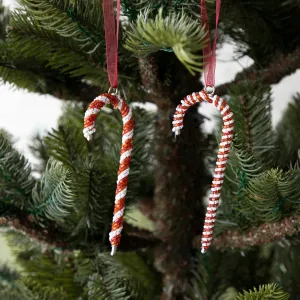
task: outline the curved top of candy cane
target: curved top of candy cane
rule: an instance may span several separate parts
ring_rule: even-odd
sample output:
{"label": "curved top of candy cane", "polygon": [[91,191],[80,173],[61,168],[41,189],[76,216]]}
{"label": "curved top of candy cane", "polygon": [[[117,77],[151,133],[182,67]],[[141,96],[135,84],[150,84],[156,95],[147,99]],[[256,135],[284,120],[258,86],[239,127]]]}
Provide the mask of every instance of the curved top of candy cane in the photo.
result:
{"label": "curved top of candy cane", "polygon": [[209,94],[204,90],[202,90],[202,91],[194,93],[185,97],[181,102],[181,104],[177,106],[176,110],[172,124],[173,124],[173,128],[172,130],[175,134],[175,136],[179,135],[180,131],[183,127],[183,121],[185,114],[189,107],[193,106],[194,105],[203,101],[205,101],[209,103],[213,103],[214,101],[218,96],[213,96]]}
{"label": "curved top of candy cane", "polygon": [[124,100],[120,96],[112,94],[105,93],[98,96],[93,101],[89,106],[85,114],[84,119],[84,128],[83,133],[86,139],[89,141],[91,140],[92,136],[96,131],[95,124],[96,119],[102,107],[106,104],[112,104],[115,109],[119,109],[121,113],[123,120],[124,126],[132,116],[132,112],[130,108]]}

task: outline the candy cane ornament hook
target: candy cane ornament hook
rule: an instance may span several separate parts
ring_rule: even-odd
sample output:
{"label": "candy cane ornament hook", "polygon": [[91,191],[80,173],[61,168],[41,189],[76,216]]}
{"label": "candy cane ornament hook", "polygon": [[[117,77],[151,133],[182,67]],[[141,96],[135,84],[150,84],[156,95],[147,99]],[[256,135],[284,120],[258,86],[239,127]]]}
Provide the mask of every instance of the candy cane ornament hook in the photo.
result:
{"label": "candy cane ornament hook", "polygon": [[120,242],[122,229],[123,229],[123,218],[125,206],[125,200],[127,189],[129,171],[132,149],[133,131],[134,123],[131,109],[124,100],[117,95],[111,94],[102,94],[94,99],[94,100],[89,106],[85,114],[83,134],[87,140],[91,140],[92,135],[96,131],[95,124],[96,119],[102,107],[106,104],[112,104],[115,109],[119,109],[121,113],[123,122],[122,143],[120,157],[120,163],[118,173],[117,186],[116,190],[114,212],[111,233],[110,231],[109,237],[112,248],[111,255],[114,255]]}
{"label": "candy cane ornament hook", "polygon": [[219,205],[222,186],[224,179],[226,165],[234,132],[234,123],[233,114],[231,111],[229,106],[225,100],[218,96],[209,94],[204,90],[200,92],[194,93],[185,97],[181,102],[181,104],[177,106],[173,121],[173,129],[172,129],[176,136],[180,134],[180,131],[183,127],[183,122],[185,114],[188,108],[200,102],[205,101],[214,105],[221,113],[223,121],[222,136],[217,157],[216,167],[214,171],[213,179],[210,194],[204,225],[202,237],[202,248],[201,252],[204,253],[208,250],[211,244],[216,216],[217,209]]}

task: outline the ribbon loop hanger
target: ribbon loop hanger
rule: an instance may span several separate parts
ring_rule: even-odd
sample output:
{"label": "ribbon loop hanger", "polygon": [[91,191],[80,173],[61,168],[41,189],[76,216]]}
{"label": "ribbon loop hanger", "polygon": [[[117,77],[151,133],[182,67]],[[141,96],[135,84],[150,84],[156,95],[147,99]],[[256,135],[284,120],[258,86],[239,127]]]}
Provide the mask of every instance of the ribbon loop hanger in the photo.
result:
{"label": "ribbon loop hanger", "polygon": [[120,15],[120,11],[121,7],[120,0],[117,0],[116,19],[114,12],[114,0],[103,0],[104,25],[105,34],[106,52],[107,67],[108,77],[110,84],[110,88],[118,88],[118,41],[119,31]]}
{"label": "ribbon loop hanger", "polygon": [[218,28],[219,18],[221,6],[221,0],[216,0],[216,14],[215,35],[213,43],[211,41],[211,36],[206,5],[206,0],[200,0],[201,16],[201,21],[207,33],[208,42],[206,47],[203,49],[203,53],[204,59],[203,57],[204,71],[204,78],[205,86],[212,88],[215,86],[215,79],[216,59],[216,50],[218,35]]}

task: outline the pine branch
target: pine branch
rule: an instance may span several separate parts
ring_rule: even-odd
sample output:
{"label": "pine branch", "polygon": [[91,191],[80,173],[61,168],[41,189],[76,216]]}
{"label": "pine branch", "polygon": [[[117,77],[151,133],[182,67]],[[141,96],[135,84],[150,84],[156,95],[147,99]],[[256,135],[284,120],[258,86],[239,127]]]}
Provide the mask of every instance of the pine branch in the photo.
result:
{"label": "pine branch", "polygon": [[72,174],[71,170],[67,168],[59,162],[50,159],[47,166],[44,174],[40,182],[37,183],[32,192],[33,208],[38,215],[46,216],[48,219],[53,220],[59,223],[64,222],[64,218],[71,214],[74,210],[75,203],[76,199],[75,182],[73,178],[74,174]]}
{"label": "pine branch", "polygon": [[202,57],[200,54],[206,43],[206,34],[203,27],[199,27],[199,22],[193,20],[183,13],[179,14],[169,14],[166,18],[162,15],[164,10],[160,9],[156,17],[152,20],[149,16],[149,11],[145,14],[140,14],[136,22],[130,26],[127,32],[127,37],[125,47],[137,55],[145,57],[145,56],[158,51],[162,48],[169,51],[172,50],[178,58],[191,74],[195,75],[198,72],[202,70]]}
{"label": "pine branch", "polygon": [[0,137],[0,192],[3,203],[10,205],[12,204],[22,209],[27,207],[31,198],[31,192],[34,185],[35,181],[31,175],[31,168],[28,162],[23,155],[13,148],[9,140],[5,135],[1,134]]}
{"label": "pine branch", "polygon": [[[2,263],[0,267],[0,286],[1,286],[3,282],[8,283],[9,285],[19,278],[19,273],[15,271],[17,270],[12,269],[7,265]],[[1,219],[0,222],[1,224]]]}
{"label": "pine branch", "polygon": [[235,300],[252,300],[265,299],[282,300],[286,300],[290,299],[290,295],[285,292],[276,284],[270,284],[266,285],[260,285],[258,289],[254,288],[253,291],[249,291],[249,292],[245,291],[241,294],[237,295],[234,299]]}
{"label": "pine branch", "polygon": [[243,206],[239,210],[246,215],[251,224],[258,224],[268,222],[275,222],[288,215],[292,215],[298,208],[298,200],[300,195],[299,184],[298,186],[300,175],[296,170],[291,170],[286,172],[276,169],[272,169],[265,172],[253,179],[249,182],[244,200]]}
{"label": "pine branch", "polygon": [[[281,195],[274,188],[282,175],[276,172],[264,173],[270,166],[274,164],[274,136],[271,123],[271,99],[270,88],[258,82],[253,82],[249,81],[241,84],[230,87],[230,106],[235,117],[235,135],[233,141],[233,145],[225,175],[224,186],[222,193],[222,205],[221,209],[225,222],[229,220],[234,223],[238,224],[241,228],[255,224],[255,222],[267,222],[276,217],[280,216],[280,209],[276,210],[276,205],[280,202]],[[227,230],[221,225],[218,229],[223,230]],[[266,189],[271,193],[263,193]],[[257,176],[259,180],[254,181]],[[261,185],[262,181],[266,185]]]}
{"label": "pine branch", "polygon": [[25,65],[23,62],[15,60],[12,65],[4,62],[0,64],[0,81],[4,83],[8,82],[19,88],[29,90],[27,91],[43,94],[48,94],[62,100],[72,100],[89,103],[102,91],[100,87],[80,81],[79,79],[73,78],[67,75],[63,75],[55,70],[40,64],[36,60],[33,65],[27,62]]}
{"label": "pine branch", "polygon": [[238,173],[241,169],[246,173],[247,177],[254,177],[263,171],[273,157],[271,152],[274,148],[274,137],[271,122],[271,97],[270,88],[257,82],[245,82],[238,85],[233,85],[230,89],[230,105],[235,117],[235,136],[233,142],[233,153],[237,156],[238,160],[230,160],[229,163]]}
{"label": "pine branch", "polygon": [[[62,43],[71,46],[72,42],[78,44],[76,51],[83,54],[90,55],[90,59],[98,62],[104,59],[105,48],[102,46],[106,43],[104,41],[103,22],[102,17],[103,15],[101,1],[86,1],[80,0],[73,2],[66,0],[61,1],[53,0],[55,1],[43,0],[39,1],[31,0],[21,0],[21,2],[26,8],[26,14],[32,21],[31,29],[35,28],[36,33],[42,29],[46,32],[48,32],[48,37],[55,37],[55,35],[59,36],[65,39]],[[20,19],[21,14],[19,12],[19,16],[13,15],[14,20]],[[18,22],[14,22],[13,25],[18,25]],[[79,13],[80,19],[76,17]],[[26,15],[23,11],[21,15]],[[84,29],[85,25],[89,29]],[[72,49],[74,52],[75,48]]]}
{"label": "pine branch", "polygon": [[[108,245],[107,237],[110,227],[113,208],[117,170],[119,161],[122,126],[120,113],[109,110],[103,110],[96,123],[97,130],[92,143],[87,144],[82,134],[82,127],[83,109],[81,104],[71,104],[66,107],[63,115],[59,120],[59,129],[51,132],[44,139],[48,152],[52,157],[43,177],[33,190],[33,210],[35,214],[47,219],[54,220],[62,232],[67,232],[71,236],[74,247],[82,247],[75,244],[82,244],[83,240],[94,245]],[[148,193],[152,193],[153,186],[151,170],[152,166],[153,145],[154,115],[136,107],[133,112],[136,123],[135,128],[134,142],[135,146],[132,157],[126,204],[127,208]],[[134,244],[138,248],[150,246],[155,242],[148,240],[144,237],[136,236],[128,239],[128,243],[121,243],[127,251],[134,248]]]}
{"label": "pine branch", "polygon": [[[12,13],[11,18],[7,42],[11,57],[10,63],[22,58],[28,60],[33,59],[37,62],[39,66],[47,66],[47,68],[56,70],[59,74],[58,78],[65,77],[70,77],[100,87],[105,90],[109,86],[107,78],[107,74],[105,66],[105,45],[103,31],[101,30],[103,26],[103,20],[98,16],[102,15],[101,10],[102,5],[100,0],[94,1],[70,1],[66,0],[62,1],[48,1],[22,0],[25,10],[19,9]],[[125,90],[127,95],[130,93],[136,94],[138,91],[139,79],[136,72],[136,59],[131,56],[124,48],[120,48],[120,87]],[[97,92],[88,98],[90,102],[100,92]],[[98,38],[95,43],[95,36]],[[43,74],[43,72],[38,72],[38,74]]]}
{"label": "pine branch", "polygon": [[[62,36],[54,31],[46,29],[40,26],[39,21],[35,19],[31,14],[20,11],[17,11],[11,14],[11,18],[8,38],[7,41],[10,53],[10,54],[14,60],[22,58],[37,60],[39,63],[58,70],[63,74],[67,74],[72,77],[83,78],[90,81],[105,85],[107,79],[106,76],[105,70],[101,65],[101,60],[96,61],[96,58],[90,55],[80,48],[76,40]],[[99,81],[100,77],[104,80]]]}
{"label": "pine branch", "polygon": [[127,223],[124,224],[124,229],[126,233],[128,236],[137,237],[145,239],[152,240],[153,242],[157,242],[158,240],[153,234],[152,232],[145,229],[141,229],[135,226],[131,225]]}
{"label": "pine branch", "polygon": [[1,299],[12,300],[41,300],[36,295],[32,294],[30,290],[25,286],[21,283],[18,281],[13,283],[15,284],[12,286],[6,286],[2,288],[1,287],[0,296]]}
{"label": "pine branch", "polygon": [[8,14],[8,9],[2,4],[2,0],[0,2],[0,44],[2,43],[6,36],[6,27],[8,23],[9,19]]}
{"label": "pine branch", "polygon": [[96,271],[93,275],[89,277],[88,288],[89,286],[89,296],[93,299],[107,299],[116,300],[139,299],[143,299],[147,300],[158,299],[158,295],[160,291],[158,277],[155,271],[146,264],[142,257],[135,253],[120,253],[113,258],[107,254],[98,254],[95,262],[96,266]]}
{"label": "pine branch", "polygon": [[73,100],[85,102],[90,102],[94,99],[96,95],[100,93],[101,89],[96,85],[82,81],[82,76],[75,78],[66,73],[62,74],[61,71],[46,65],[45,61],[36,60],[36,57],[25,57],[22,55],[14,54],[9,43],[10,42],[2,42],[0,49],[0,81],[4,83],[8,82],[19,88],[29,90],[27,91],[43,94],[50,94],[57,98],[64,100]]}
{"label": "pine branch", "polygon": [[[221,20],[223,36],[229,36],[235,43],[238,47],[238,53],[242,56],[246,55],[250,57],[260,66],[267,66],[276,53],[289,53],[295,50],[300,44],[298,35],[300,24],[298,16],[300,11],[299,2],[294,0],[288,1],[275,0],[255,1],[223,1],[222,6]],[[215,5],[212,1],[211,8]],[[255,25],[253,22],[255,19]]]}
{"label": "pine branch", "polygon": [[24,216],[19,218],[13,217],[0,217],[0,226],[9,226],[13,230],[17,232],[21,233],[25,235],[33,241],[46,247],[47,248],[61,248],[66,250],[71,249],[69,244],[66,242],[67,236],[58,233],[54,226],[49,226],[49,229],[38,227],[32,215]]}
{"label": "pine branch", "polygon": [[[38,274],[34,274],[38,277],[32,276],[34,278],[26,277],[22,278],[21,282],[22,282],[27,289],[32,292],[33,296],[37,299],[50,300],[55,299],[66,300],[75,299],[76,296],[72,295],[72,297],[64,290],[62,286],[54,287],[55,286],[44,285],[39,283],[40,278]],[[67,278],[64,278],[64,283],[62,280],[61,284],[65,283],[66,285],[70,282],[66,282]],[[54,270],[55,274],[55,280],[57,280],[57,270]],[[50,269],[49,271],[48,269],[49,274],[53,274]],[[35,269],[34,271],[38,272],[39,271]],[[46,266],[49,267],[49,265]]]}
{"label": "pine branch", "polygon": [[[69,251],[78,250],[82,249],[84,251],[94,246],[89,244],[82,246],[83,245],[74,244],[68,240],[68,235],[65,233],[58,230],[53,223],[46,228],[39,227],[31,214],[27,216],[23,216],[19,218],[13,217],[0,217],[0,226],[9,226],[13,231],[21,233],[27,236],[32,241],[43,246],[44,248],[49,249],[57,248],[62,249],[65,253],[69,253]],[[126,223],[121,245],[118,248],[120,252],[124,251],[125,252],[135,251],[139,249],[144,249],[150,247],[152,247],[158,243],[158,239],[155,238],[152,233],[135,228],[133,233],[132,227]],[[102,238],[100,235],[98,241],[101,242]],[[97,243],[97,238],[93,241]],[[129,232],[127,236],[127,228]]]}
{"label": "pine branch", "polygon": [[36,134],[31,139],[31,143],[29,144],[29,148],[32,155],[37,159],[37,163],[33,165],[33,172],[37,172],[38,173],[42,176],[42,174],[45,170],[49,159],[49,153],[43,137],[40,132]]}
{"label": "pine branch", "polygon": [[149,11],[153,16],[157,15],[160,9],[161,9],[164,15],[170,12],[174,13],[175,12],[177,13],[183,11],[187,12],[192,15],[199,19],[199,15],[196,10],[199,10],[199,3],[194,0],[171,0],[173,1],[165,0],[143,0],[139,1],[133,0],[122,0],[123,14],[127,16],[130,21],[135,21],[140,11]]}
{"label": "pine branch", "polygon": [[[297,170],[292,170],[285,172],[278,169],[271,169],[247,181],[246,185],[243,183],[244,192],[242,196],[239,191],[235,192],[230,185],[226,187],[232,189],[226,192],[226,199],[224,196],[224,203],[225,207],[221,206],[221,213],[218,218],[217,227],[219,234],[236,226],[245,231],[252,227],[275,222],[279,222],[282,218],[293,215],[295,211],[298,212],[298,202],[300,194],[299,185],[299,174]],[[227,228],[223,224],[228,224]],[[231,199],[229,198],[232,192]]]}
{"label": "pine branch", "polygon": [[289,168],[294,165],[295,165],[298,159],[298,152],[300,148],[299,132],[300,128],[300,120],[299,116],[300,112],[300,95],[298,92],[293,98],[284,112],[280,121],[276,127],[276,143],[279,149],[277,156],[277,163],[279,167],[284,168]]}
{"label": "pine branch", "polygon": [[18,285],[24,286],[36,296],[30,299],[42,299],[44,300],[62,299],[76,300],[83,291],[83,287],[74,281],[74,274],[75,270],[74,265],[74,253],[71,251],[62,251],[58,248],[54,249],[48,249],[43,246],[33,243],[27,237],[12,231],[5,232],[5,237],[12,252],[16,258],[16,262],[22,269],[19,280],[15,283]]}
{"label": "pine branch", "polygon": [[[299,287],[298,283],[300,264],[300,251],[299,236],[294,236],[296,237],[284,240],[273,247],[272,248],[274,252],[272,265],[269,271],[271,275],[269,282],[277,282],[281,286],[288,292],[289,292],[293,295],[294,299],[297,299],[299,295]],[[279,266],[285,266],[283,268]]]}
{"label": "pine branch", "polygon": [[[52,129],[52,131],[48,133],[44,140],[48,150],[49,155],[59,161],[67,167],[71,169],[75,168],[75,162],[79,160],[84,160],[88,155],[87,144],[84,138],[82,133],[82,129],[69,124],[67,125],[59,125],[57,129]],[[68,122],[65,118],[62,122]]]}
{"label": "pine branch", "polygon": [[[78,78],[73,78],[66,74],[61,74],[59,71],[44,65],[36,60],[32,61],[29,59],[11,57],[7,51],[1,55],[0,70],[0,82],[5,83],[7,82],[19,88],[29,90],[27,91],[43,94],[48,94],[62,100],[72,100],[90,103],[101,91],[99,87],[82,81]],[[4,48],[1,48],[0,52],[3,52]]]}
{"label": "pine branch", "polygon": [[217,87],[215,92],[220,96],[222,96],[229,93],[230,87],[234,84],[239,84],[244,81],[254,81],[258,80],[267,85],[275,84],[280,82],[283,78],[292,74],[297,71],[300,67],[300,49],[298,48],[293,52],[288,54],[284,54],[280,53],[274,56],[267,68],[261,69],[255,64],[247,68],[241,72],[237,74],[234,80],[229,83],[223,84]]}
{"label": "pine branch", "polygon": [[[239,135],[236,132],[236,134],[233,141],[234,147],[233,146],[233,151],[236,156],[237,159],[230,159],[229,164],[230,165],[236,169],[234,170],[238,173],[241,169],[241,171],[246,173],[245,174],[249,179],[258,175],[265,169],[265,165],[264,164],[260,158],[254,155],[253,151],[248,149],[248,148],[244,143],[243,139],[241,139]],[[236,173],[235,172],[235,177],[238,177]]]}
{"label": "pine branch", "polygon": [[98,95],[102,92],[100,88],[98,86],[89,84],[72,78],[66,76],[65,78],[61,80],[61,83],[64,87],[64,89],[53,89],[48,85],[47,84],[48,89],[44,92],[47,94],[53,95],[55,97],[62,100],[70,100],[82,102],[89,103]]}
{"label": "pine branch", "polygon": [[[100,45],[104,43],[103,34],[103,22],[102,1],[100,0],[89,1],[79,0],[75,1],[63,0],[56,0],[52,1],[46,0],[37,1],[33,0],[21,0],[21,2],[27,9],[34,16],[36,20],[39,20],[41,25],[46,29],[55,31],[61,35],[67,37],[72,37],[81,42],[83,47],[87,48],[91,46],[91,52],[95,51],[98,47]],[[47,11],[47,16],[45,16],[45,11]]]}
{"label": "pine branch", "polygon": [[[286,237],[295,235],[299,233],[298,227],[300,227],[300,216],[289,216],[275,223],[266,223],[261,225],[257,227],[253,227],[244,233],[236,230],[234,231],[230,230],[225,232],[220,236],[216,237],[213,241],[213,244],[217,249],[224,250],[228,248],[232,248],[243,249],[254,246],[277,242],[285,238]],[[196,236],[193,242],[194,248],[200,248],[201,244],[201,236]]]}

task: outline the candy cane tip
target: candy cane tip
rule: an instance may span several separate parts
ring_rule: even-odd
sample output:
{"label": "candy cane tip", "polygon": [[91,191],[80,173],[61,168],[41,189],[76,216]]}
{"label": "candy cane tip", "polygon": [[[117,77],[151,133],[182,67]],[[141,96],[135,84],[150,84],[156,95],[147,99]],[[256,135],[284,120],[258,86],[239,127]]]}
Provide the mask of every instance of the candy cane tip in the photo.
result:
{"label": "candy cane tip", "polygon": [[201,252],[202,253],[204,253],[202,254],[206,253],[206,249],[205,251],[204,247],[202,247]]}
{"label": "candy cane tip", "polygon": [[93,131],[92,133],[83,131],[83,134],[85,138],[89,141],[91,141],[92,137],[92,135]]}
{"label": "candy cane tip", "polygon": [[175,138],[177,138],[180,134],[180,129],[176,129],[175,131],[174,129]]}
{"label": "candy cane tip", "polygon": [[111,256],[113,256],[115,254],[117,250],[117,246],[112,246],[111,251]]}

